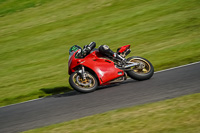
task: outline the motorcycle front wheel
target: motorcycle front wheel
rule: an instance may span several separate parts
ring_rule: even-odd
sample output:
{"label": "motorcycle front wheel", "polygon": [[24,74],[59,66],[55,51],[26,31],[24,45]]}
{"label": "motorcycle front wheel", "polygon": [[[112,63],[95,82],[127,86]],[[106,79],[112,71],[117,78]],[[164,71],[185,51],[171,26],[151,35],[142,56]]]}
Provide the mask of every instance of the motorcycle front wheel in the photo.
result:
{"label": "motorcycle front wheel", "polygon": [[130,57],[126,60],[130,62],[138,63],[139,65],[129,68],[130,69],[132,70],[127,71],[127,75],[133,79],[138,80],[140,81],[149,79],[153,76],[154,72],[154,68],[150,61],[147,60],[147,59],[137,56],[132,56],[134,57]]}
{"label": "motorcycle front wheel", "polygon": [[96,77],[94,76],[88,72],[86,72],[86,76],[85,81],[78,72],[75,72],[71,74],[69,78],[69,82],[72,88],[73,88],[77,91],[83,93],[88,93],[94,91],[95,91],[98,86],[98,83]]}

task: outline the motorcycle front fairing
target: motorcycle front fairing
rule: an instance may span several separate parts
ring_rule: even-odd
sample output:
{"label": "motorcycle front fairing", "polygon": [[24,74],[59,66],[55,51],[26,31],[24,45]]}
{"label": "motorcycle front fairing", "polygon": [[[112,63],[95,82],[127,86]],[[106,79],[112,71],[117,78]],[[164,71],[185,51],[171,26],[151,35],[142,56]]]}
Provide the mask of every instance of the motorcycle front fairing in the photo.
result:
{"label": "motorcycle front fairing", "polygon": [[100,85],[107,83],[107,82],[117,78],[124,75],[124,71],[120,69],[116,68],[114,62],[108,59],[102,58],[103,56],[98,51],[94,51],[88,55],[84,58],[75,58],[75,52],[73,55],[70,59],[68,63],[69,65],[69,69],[68,73],[70,74],[76,71],[77,66],[83,65],[84,66],[90,69],[95,72],[98,78]]}

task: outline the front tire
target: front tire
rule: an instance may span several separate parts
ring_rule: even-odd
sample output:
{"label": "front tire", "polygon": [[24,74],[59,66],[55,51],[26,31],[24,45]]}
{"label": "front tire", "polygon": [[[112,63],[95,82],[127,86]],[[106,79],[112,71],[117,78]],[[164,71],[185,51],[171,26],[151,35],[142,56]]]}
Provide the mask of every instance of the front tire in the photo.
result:
{"label": "front tire", "polygon": [[137,56],[132,56],[134,57],[129,57],[127,60],[127,61],[132,62],[139,63],[140,65],[132,67],[131,70],[127,71],[127,75],[133,79],[138,80],[140,81],[149,79],[153,76],[154,72],[154,68],[152,64],[147,59]]}
{"label": "front tire", "polygon": [[86,72],[86,76],[87,75],[85,80],[83,80],[81,76],[78,72],[75,72],[71,74],[69,78],[69,82],[72,88],[73,88],[77,91],[83,93],[88,93],[94,91],[95,91],[98,86],[98,83],[96,77],[91,74],[88,72]]}

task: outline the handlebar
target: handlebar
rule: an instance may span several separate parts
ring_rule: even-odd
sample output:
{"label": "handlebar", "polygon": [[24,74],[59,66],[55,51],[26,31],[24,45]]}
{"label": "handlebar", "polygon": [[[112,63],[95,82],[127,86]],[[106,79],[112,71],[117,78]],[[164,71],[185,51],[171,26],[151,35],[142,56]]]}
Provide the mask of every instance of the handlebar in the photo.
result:
{"label": "handlebar", "polygon": [[96,47],[96,43],[95,42],[91,42],[88,47],[92,50]]}
{"label": "handlebar", "polygon": [[96,46],[96,43],[94,42],[92,42],[88,45],[84,46],[83,53],[84,57],[85,56],[91,52]]}

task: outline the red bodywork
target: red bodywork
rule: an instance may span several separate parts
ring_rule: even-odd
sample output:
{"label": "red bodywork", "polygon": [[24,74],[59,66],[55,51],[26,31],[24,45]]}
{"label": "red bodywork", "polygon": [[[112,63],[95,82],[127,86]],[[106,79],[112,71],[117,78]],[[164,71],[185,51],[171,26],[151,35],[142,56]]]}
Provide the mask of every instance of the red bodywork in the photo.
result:
{"label": "red bodywork", "polygon": [[[69,60],[68,65],[69,66],[68,71],[69,75],[70,75],[77,70],[78,66],[82,65],[90,69],[97,75],[99,83],[99,85],[105,84],[110,81],[124,75],[124,71],[120,69],[116,68],[114,62],[110,60],[105,58],[106,57],[101,54],[100,54],[98,50],[96,50],[91,53],[84,58],[75,58],[75,55],[76,53],[73,54]],[[129,48],[130,46],[131,45],[126,45],[126,49]],[[123,45],[122,49],[125,49],[125,47]]]}
{"label": "red bodywork", "polygon": [[130,45],[126,45],[121,47],[120,48],[118,52],[120,53],[124,53],[123,52],[130,48]]}

